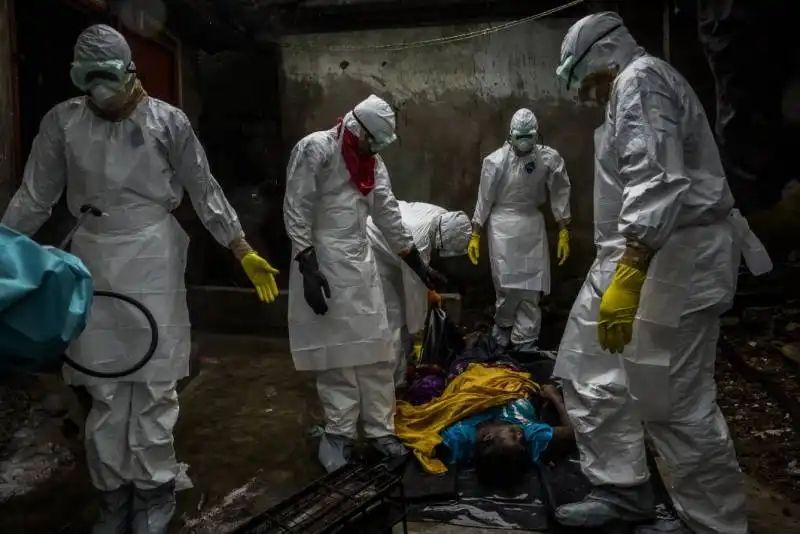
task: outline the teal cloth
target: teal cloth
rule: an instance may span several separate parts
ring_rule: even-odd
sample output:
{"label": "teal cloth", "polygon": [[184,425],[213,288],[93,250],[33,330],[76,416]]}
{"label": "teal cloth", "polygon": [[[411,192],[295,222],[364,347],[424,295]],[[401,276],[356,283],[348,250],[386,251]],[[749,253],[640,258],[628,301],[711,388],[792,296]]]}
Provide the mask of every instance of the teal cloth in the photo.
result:
{"label": "teal cloth", "polygon": [[520,399],[501,406],[495,407],[460,421],[446,428],[441,435],[443,444],[448,452],[447,457],[443,459],[450,465],[461,464],[472,464],[477,438],[477,427],[482,423],[490,421],[496,421],[520,426],[523,431],[526,445],[531,455],[531,460],[536,463],[551,441],[553,436],[553,428],[549,425],[538,421],[535,408],[529,399]]}
{"label": "teal cloth", "polygon": [[59,358],[67,348],[85,329],[92,304],[93,288],[91,274],[80,259],[57,248],[42,246],[27,237],[4,225],[0,225],[0,368],[33,371],[37,370]]}

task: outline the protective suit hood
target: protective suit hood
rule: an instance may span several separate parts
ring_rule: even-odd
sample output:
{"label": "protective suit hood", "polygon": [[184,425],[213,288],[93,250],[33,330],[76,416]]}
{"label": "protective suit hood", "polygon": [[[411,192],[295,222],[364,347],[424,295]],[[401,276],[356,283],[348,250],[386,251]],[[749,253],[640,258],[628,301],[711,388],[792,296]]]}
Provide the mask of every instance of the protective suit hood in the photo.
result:
{"label": "protective suit hood", "polygon": [[[352,117],[371,134],[382,147],[389,145],[397,139],[396,132],[396,119],[395,112],[387,102],[375,95],[370,95],[369,97],[357,105],[351,113]],[[352,123],[348,124],[346,120],[345,126],[352,131]],[[361,132],[353,131],[357,136]]]}
{"label": "protective suit hood", "polygon": [[562,42],[559,66],[556,71],[557,76],[568,84],[578,84],[589,75],[607,68],[617,67],[621,70],[634,60],[645,53],[644,49],[638,45],[626,27],[621,17],[615,12],[607,11],[586,16],[571,26]]}
{"label": "protective suit hood", "polygon": [[112,27],[106,25],[98,24],[89,27],[79,35],[74,48],[74,62],[99,62],[117,60],[129,65],[132,61],[132,55],[131,50],[124,36]]}
{"label": "protective suit hood", "polygon": [[435,244],[439,251],[441,257],[451,257],[464,255],[467,253],[467,249],[472,232],[471,221],[468,215],[462,211],[450,211],[442,215],[439,222],[439,238]]}
{"label": "protective suit hood", "polygon": [[517,111],[513,116],[510,123],[510,130],[509,132],[511,136],[532,134],[535,135],[538,130],[538,122],[536,116],[530,109],[522,108]]}
{"label": "protective suit hood", "polygon": [[510,124],[509,143],[523,154],[528,154],[532,152],[536,145],[536,138],[538,126],[538,122],[534,114],[530,109],[522,108],[517,111],[513,116]]}
{"label": "protective suit hood", "polygon": [[93,25],[82,32],[76,42],[74,49],[74,59],[70,73],[70,77],[74,85],[81,90],[91,94],[94,101],[98,104],[103,104],[125,89],[134,77],[136,68],[133,62],[131,50],[124,36],[114,29],[106,25]]}

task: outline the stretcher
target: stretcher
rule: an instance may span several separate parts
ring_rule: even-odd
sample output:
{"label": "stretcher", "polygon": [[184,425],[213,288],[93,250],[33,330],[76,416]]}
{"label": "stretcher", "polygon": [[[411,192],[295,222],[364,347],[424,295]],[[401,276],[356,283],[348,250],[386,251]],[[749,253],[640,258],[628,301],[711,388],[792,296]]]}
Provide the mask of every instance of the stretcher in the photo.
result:
{"label": "stretcher", "polygon": [[369,465],[350,464],[315,481],[299,492],[270,509],[253,518],[235,530],[234,534],[370,534],[389,533],[397,523],[402,523],[404,534],[408,534],[406,519],[405,497],[403,493],[402,476],[385,464]]}

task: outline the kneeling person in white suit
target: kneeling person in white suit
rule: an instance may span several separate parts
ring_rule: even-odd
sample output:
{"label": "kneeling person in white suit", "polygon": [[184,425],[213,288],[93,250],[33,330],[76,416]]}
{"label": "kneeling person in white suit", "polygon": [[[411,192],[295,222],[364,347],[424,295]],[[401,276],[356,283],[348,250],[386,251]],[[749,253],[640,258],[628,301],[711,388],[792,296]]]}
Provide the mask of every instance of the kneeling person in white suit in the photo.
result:
{"label": "kneeling person in white suit", "polygon": [[[406,357],[409,351],[411,335],[423,331],[429,291],[392,250],[374,220],[370,217],[367,224],[367,232],[377,263],[385,300],[389,325],[395,344],[395,386],[400,386],[405,383]],[[415,244],[427,265],[435,253],[442,257],[465,256],[471,232],[471,224],[468,215],[461,211],[449,211],[433,204],[399,201],[399,206],[403,223],[412,236]]]}

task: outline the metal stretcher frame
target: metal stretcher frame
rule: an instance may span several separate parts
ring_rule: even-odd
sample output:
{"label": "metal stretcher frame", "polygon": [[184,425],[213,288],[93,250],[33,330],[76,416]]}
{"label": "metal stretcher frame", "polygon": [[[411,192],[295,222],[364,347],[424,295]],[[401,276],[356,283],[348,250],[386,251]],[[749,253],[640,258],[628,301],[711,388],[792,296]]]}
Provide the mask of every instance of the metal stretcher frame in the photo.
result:
{"label": "metal stretcher frame", "polygon": [[[404,534],[408,534],[406,502],[402,484],[402,477],[381,464],[372,466],[352,464],[313,482],[297,493],[270,509],[251,519],[234,531],[234,534],[370,534],[389,533],[397,522],[402,522]],[[356,523],[370,519],[370,523],[355,528]],[[381,506],[385,509],[377,511]]]}

